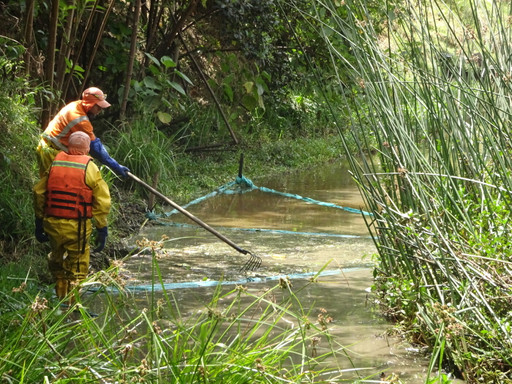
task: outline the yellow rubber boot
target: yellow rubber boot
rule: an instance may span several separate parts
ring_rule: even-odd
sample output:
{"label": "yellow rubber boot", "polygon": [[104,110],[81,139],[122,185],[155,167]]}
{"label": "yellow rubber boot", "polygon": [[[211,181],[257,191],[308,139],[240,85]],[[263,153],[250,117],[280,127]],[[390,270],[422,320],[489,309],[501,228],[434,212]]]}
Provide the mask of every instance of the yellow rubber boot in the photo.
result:
{"label": "yellow rubber boot", "polygon": [[71,306],[75,304],[76,300],[76,299],[75,295],[79,294],[75,291],[76,286],[77,288],[79,284],[78,280],[68,280],[68,294],[69,292],[73,293],[70,295],[69,301],[69,305]]}
{"label": "yellow rubber boot", "polygon": [[60,301],[61,300],[62,300],[67,296],[69,288],[69,284],[68,280],[64,279],[57,279],[56,281],[55,290],[56,294]]}

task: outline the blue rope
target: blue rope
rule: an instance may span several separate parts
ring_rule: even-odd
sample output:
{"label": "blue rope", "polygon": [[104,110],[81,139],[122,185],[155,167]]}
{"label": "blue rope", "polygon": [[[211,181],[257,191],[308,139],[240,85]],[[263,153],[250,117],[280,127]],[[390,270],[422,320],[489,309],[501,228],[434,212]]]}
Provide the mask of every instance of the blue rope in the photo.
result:
{"label": "blue rope", "polygon": [[[194,200],[190,202],[183,206],[184,209],[192,205],[196,204],[213,197],[217,195],[226,194],[236,194],[248,192],[253,189],[248,189],[244,190],[244,184],[240,182],[238,176],[237,179],[234,181],[227,183],[208,194]],[[171,211],[164,214],[168,217],[180,211],[175,209]]]}
{"label": "blue rope", "polygon": [[[220,194],[237,194],[249,192],[255,190],[259,190],[263,192],[276,194],[285,197],[301,200],[311,204],[315,204],[332,208],[341,209],[347,212],[372,216],[372,213],[353,208],[340,206],[332,203],[328,203],[316,200],[308,197],[304,197],[297,194],[293,194],[282,192],[264,187],[258,187],[249,179],[244,176],[238,176],[235,181],[230,182],[218,188],[212,192],[206,195],[196,199],[183,206],[185,208]],[[168,217],[179,212],[179,211],[175,209],[164,214]]]}
{"label": "blue rope", "polygon": [[[361,267],[352,267],[350,268],[332,270],[327,270],[319,272],[298,273],[294,274],[272,276],[248,277],[234,281],[218,281],[214,280],[182,282],[176,283],[148,284],[125,286],[124,290],[133,292],[156,291],[171,290],[191,288],[196,288],[209,287],[223,285],[240,285],[252,283],[260,283],[278,280],[281,279],[287,279],[291,280],[296,279],[303,279],[314,276],[327,276],[339,274],[343,272],[364,269]],[[101,289],[101,287],[88,286],[88,290],[95,292]],[[119,289],[112,287],[103,287],[110,292],[119,292]]]}
{"label": "blue rope", "polygon": [[[255,232],[261,232],[279,234],[301,235],[306,236],[319,236],[326,237],[349,238],[366,238],[370,239],[373,237],[369,235],[367,236],[328,233],[306,232],[292,231],[273,229],[251,228],[243,228],[221,227],[218,228],[225,231],[230,230],[238,231]],[[168,222],[161,221],[158,216],[152,212],[149,212],[145,215],[152,220],[156,221],[159,225],[170,226],[185,228],[198,228],[198,226],[184,223]]]}

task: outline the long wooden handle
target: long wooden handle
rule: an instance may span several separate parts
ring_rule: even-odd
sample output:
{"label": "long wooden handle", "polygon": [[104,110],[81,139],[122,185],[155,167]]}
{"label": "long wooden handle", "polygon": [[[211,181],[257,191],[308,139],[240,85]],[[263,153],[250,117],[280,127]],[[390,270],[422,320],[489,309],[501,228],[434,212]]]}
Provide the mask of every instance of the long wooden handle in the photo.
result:
{"label": "long wooden handle", "polygon": [[140,184],[148,190],[165,201],[177,210],[202,227],[207,230],[239,252],[245,255],[250,252],[241,248],[229,239],[189,212],[155,189],[130,172],[127,172],[127,175],[132,179]]}

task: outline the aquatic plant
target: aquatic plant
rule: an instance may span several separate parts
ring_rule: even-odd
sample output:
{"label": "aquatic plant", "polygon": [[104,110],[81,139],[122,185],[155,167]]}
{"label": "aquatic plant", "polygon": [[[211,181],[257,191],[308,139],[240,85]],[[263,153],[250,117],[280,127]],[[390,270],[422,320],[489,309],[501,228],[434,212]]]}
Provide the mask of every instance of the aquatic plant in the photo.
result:
{"label": "aquatic plant", "polygon": [[[375,290],[381,293],[381,303],[391,318],[401,323],[414,340],[433,347],[432,375],[444,367],[471,382],[509,382],[512,378],[512,336],[510,302],[512,288],[510,256],[511,167],[510,122],[511,72],[510,62],[511,42],[508,4],[470,0],[460,7],[457,3],[431,2],[384,2],[377,22],[366,1],[348,0],[340,6],[335,2],[320,2],[316,5],[331,16],[324,23],[324,39],[329,42],[342,40],[357,59],[347,63],[335,48],[337,43],[329,44],[334,66],[340,61],[351,67],[354,75],[354,85],[347,95],[346,104],[351,113],[353,126],[362,127],[373,140],[353,135],[340,126],[341,137],[358,142],[359,154],[349,154],[355,178],[373,216],[367,220],[369,230],[375,237],[380,259],[375,274]],[[376,153],[377,157],[367,158],[368,153]]]}

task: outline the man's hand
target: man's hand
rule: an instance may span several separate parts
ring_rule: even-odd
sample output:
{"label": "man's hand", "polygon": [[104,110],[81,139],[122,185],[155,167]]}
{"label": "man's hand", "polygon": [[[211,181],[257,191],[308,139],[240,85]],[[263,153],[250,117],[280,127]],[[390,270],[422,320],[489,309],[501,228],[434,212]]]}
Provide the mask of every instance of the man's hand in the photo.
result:
{"label": "man's hand", "polygon": [[123,177],[127,177],[127,172],[130,172],[130,169],[128,167],[124,166],[121,165],[114,160],[114,161],[109,164],[107,164],[116,174]]}
{"label": "man's hand", "polygon": [[50,240],[49,239],[43,228],[43,219],[39,218],[35,218],[35,236],[38,242],[43,243],[47,242]]}
{"label": "man's hand", "polygon": [[108,227],[106,226],[102,228],[97,228],[96,247],[93,252],[100,252],[104,249],[108,235]]}
{"label": "man's hand", "polygon": [[101,142],[99,138],[94,139],[96,140],[91,141],[90,146],[90,155],[101,162],[103,164],[107,166],[114,172],[118,175],[123,177],[127,177],[127,172],[130,172],[129,168],[121,165],[114,159],[109,155],[106,149]]}

